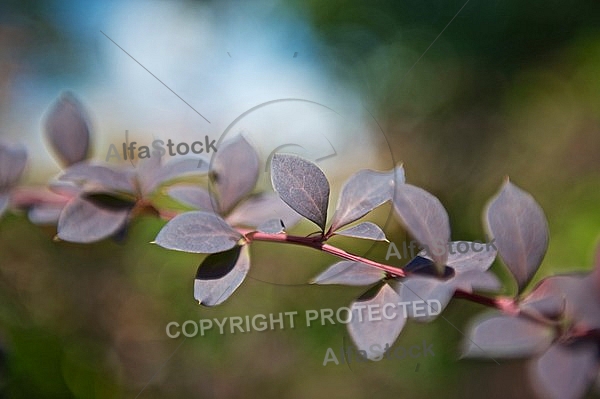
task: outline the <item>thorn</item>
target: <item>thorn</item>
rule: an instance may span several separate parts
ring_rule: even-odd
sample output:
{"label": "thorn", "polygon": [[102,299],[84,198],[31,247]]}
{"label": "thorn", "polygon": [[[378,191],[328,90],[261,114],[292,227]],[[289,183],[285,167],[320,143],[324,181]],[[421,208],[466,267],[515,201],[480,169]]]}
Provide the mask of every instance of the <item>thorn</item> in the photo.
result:
{"label": "thorn", "polygon": [[415,372],[418,372],[420,364],[418,362],[415,370]]}

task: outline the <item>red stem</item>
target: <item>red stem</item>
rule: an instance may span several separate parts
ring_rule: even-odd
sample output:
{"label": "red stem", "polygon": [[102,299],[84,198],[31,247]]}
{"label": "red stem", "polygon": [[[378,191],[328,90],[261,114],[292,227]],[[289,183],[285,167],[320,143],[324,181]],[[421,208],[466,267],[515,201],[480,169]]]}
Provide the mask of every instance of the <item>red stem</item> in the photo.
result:
{"label": "red stem", "polygon": [[496,299],[484,296],[481,295],[460,290],[456,290],[454,294],[454,298],[465,299],[486,306],[495,308],[500,309],[501,307]]}
{"label": "red stem", "polygon": [[69,201],[70,197],[53,192],[44,187],[22,187],[20,186],[13,189],[11,193],[11,201],[16,208],[28,207],[32,205],[40,203],[58,205],[64,204]]}
{"label": "red stem", "polygon": [[[372,266],[386,272],[388,275],[396,277],[405,277],[410,274],[399,268],[370,260],[325,243],[327,239],[327,235],[322,235],[314,237],[305,237],[289,235],[284,233],[271,234],[250,230],[245,230],[239,229],[240,233],[243,234],[247,242],[258,241],[288,243],[307,247],[322,251],[350,261],[359,262]],[[520,309],[517,302],[514,298],[508,297],[489,297],[474,293],[461,290],[456,290],[453,295],[454,298],[464,299],[476,303],[492,308],[496,309],[507,315],[529,317],[537,321],[550,324],[553,324],[553,322],[530,315]]]}
{"label": "red stem", "polygon": [[406,273],[401,269],[364,258],[328,244],[322,242],[324,238],[320,236],[311,238],[307,237],[294,236],[283,233],[271,234],[253,231],[246,234],[245,237],[249,242],[254,241],[281,242],[289,243],[308,247],[322,251],[350,261],[361,262],[377,268],[396,277],[405,277]]}

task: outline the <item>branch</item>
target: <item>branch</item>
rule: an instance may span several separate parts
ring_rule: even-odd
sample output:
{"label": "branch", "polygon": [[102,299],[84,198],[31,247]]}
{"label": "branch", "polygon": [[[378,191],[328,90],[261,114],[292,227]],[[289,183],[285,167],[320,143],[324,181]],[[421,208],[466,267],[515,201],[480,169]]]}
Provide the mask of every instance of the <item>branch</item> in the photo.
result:
{"label": "branch", "polygon": [[486,306],[498,309],[499,310],[503,310],[503,306],[498,302],[500,302],[497,298],[492,298],[477,294],[468,292],[461,290],[457,290],[454,294],[454,298],[463,299]]}
{"label": "branch", "polygon": [[11,203],[17,208],[25,208],[41,203],[51,205],[63,205],[70,200],[69,196],[56,193],[44,187],[30,187],[18,186],[11,191]]}
{"label": "branch", "polygon": [[[336,256],[343,259],[363,263],[374,267],[384,271],[394,277],[405,277],[409,274],[401,269],[393,266],[384,264],[353,254],[341,249],[323,242],[326,238],[322,236],[312,237],[305,237],[289,235],[284,233],[271,234],[255,231],[247,231],[242,230],[241,232],[249,243],[253,241],[278,242],[294,244],[319,250]],[[456,298],[463,299],[489,307],[497,309],[507,314],[515,316],[519,315],[521,312],[513,298],[505,297],[491,298],[482,295],[461,290],[456,290],[453,296]]]}
{"label": "branch", "polygon": [[254,231],[245,234],[245,237],[248,242],[256,241],[279,242],[289,243],[319,250],[347,260],[364,263],[377,268],[396,277],[405,277],[406,273],[401,269],[393,266],[387,265],[364,258],[328,244],[323,243],[324,238],[322,236],[312,237],[305,237],[289,235],[284,233],[272,234],[265,233]]}

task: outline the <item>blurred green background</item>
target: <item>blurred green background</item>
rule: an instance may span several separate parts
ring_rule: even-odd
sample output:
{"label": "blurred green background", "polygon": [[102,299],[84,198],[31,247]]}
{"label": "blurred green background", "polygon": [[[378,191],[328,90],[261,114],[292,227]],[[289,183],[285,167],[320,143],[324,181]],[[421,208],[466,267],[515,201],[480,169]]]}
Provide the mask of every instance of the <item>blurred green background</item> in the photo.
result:
{"label": "blurred green background", "polygon": [[[545,211],[550,227],[550,246],[536,280],[553,273],[590,270],[600,230],[600,3],[590,0],[558,1],[353,1],[170,2],[162,1],[3,1],[0,6],[0,137],[21,141],[30,149],[30,167],[23,183],[39,184],[59,172],[42,143],[39,122],[46,106],[63,88],[73,88],[92,109],[98,137],[112,137],[161,111],[179,119],[182,112],[192,112],[162,86],[156,86],[165,99],[149,97],[143,90],[156,82],[101,35],[99,30],[137,37],[158,60],[168,59],[161,49],[175,46],[189,58],[168,68],[157,62],[150,68],[161,77],[182,78],[183,98],[194,98],[199,109],[216,115],[214,125],[224,128],[232,118],[226,111],[231,104],[243,106],[274,98],[304,94],[301,89],[285,86],[290,81],[337,98],[348,92],[373,115],[385,133],[395,159],[404,163],[408,181],[438,195],[450,215],[453,239],[469,240],[484,239],[481,211],[506,176],[535,197]],[[163,223],[149,218],[136,220],[125,243],[103,242],[86,246],[52,241],[55,229],[32,226],[24,214],[12,213],[0,220],[0,396],[10,398],[138,398],[190,397],[209,398],[374,398],[396,396],[411,398],[477,398],[532,397],[523,362],[459,361],[459,345],[469,320],[485,308],[455,300],[440,319],[428,325],[408,323],[396,345],[433,343],[434,357],[322,366],[327,348],[350,345],[344,325],[307,327],[301,322],[293,329],[220,335],[214,329],[202,337],[169,339],[164,331],[168,322],[285,312],[346,306],[362,292],[362,288],[309,286],[306,282],[336,259],[304,248],[259,243],[253,246],[251,275],[227,302],[216,308],[202,308],[193,300],[193,276],[202,257],[172,252],[150,245]],[[341,247],[383,260],[387,246],[336,238]],[[335,197],[344,177],[358,170],[356,164],[344,163],[339,174],[331,177]],[[387,237],[398,244],[407,238],[393,219],[386,226]],[[492,268],[506,283],[505,295],[515,291],[499,261]],[[387,204],[368,218],[385,224],[390,208]],[[246,62],[235,69],[220,70],[221,63],[238,57]],[[129,85],[124,92],[104,90],[110,80]],[[170,105],[135,108],[137,103],[163,100]],[[391,150],[380,142],[372,150],[383,157]],[[312,228],[304,223],[293,232],[308,234]],[[119,76],[117,71],[131,68],[131,75]],[[95,152],[101,160],[105,146]]]}

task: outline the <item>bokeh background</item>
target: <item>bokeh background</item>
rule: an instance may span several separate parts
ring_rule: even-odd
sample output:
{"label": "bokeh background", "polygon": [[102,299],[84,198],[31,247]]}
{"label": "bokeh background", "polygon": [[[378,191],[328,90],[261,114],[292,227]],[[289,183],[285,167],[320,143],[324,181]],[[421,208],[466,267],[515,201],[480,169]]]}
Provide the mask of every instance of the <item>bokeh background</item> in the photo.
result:
{"label": "bokeh background", "polygon": [[[334,198],[345,178],[363,167],[389,169],[396,161],[404,164],[408,181],[437,195],[450,213],[453,239],[469,240],[484,239],[481,211],[506,177],[532,194],[543,207],[550,225],[551,243],[536,281],[553,273],[590,270],[600,230],[600,3],[592,0],[557,1],[469,0],[295,1],[5,1],[0,2],[0,139],[24,143],[29,151],[29,166],[22,184],[40,185],[61,171],[42,139],[41,120],[49,104],[65,89],[74,91],[92,114],[95,159],[103,160],[109,145],[123,143],[125,129],[140,143],[163,137],[181,141],[248,129],[263,158],[277,145],[294,142],[299,153],[314,159],[336,153],[319,163],[331,180]],[[108,241],[85,246],[53,241],[55,229],[35,227],[18,211],[0,219],[0,396],[10,398],[153,398],[176,397],[221,398],[374,398],[396,396],[411,398],[477,398],[532,397],[523,361],[494,362],[458,360],[462,334],[471,319],[485,308],[455,300],[440,319],[428,325],[409,323],[395,345],[433,344],[434,357],[322,366],[327,348],[350,345],[344,325],[287,328],[283,330],[219,335],[215,329],[203,337],[169,339],[164,331],[168,322],[345,307],[363,291],[359,288],[310,286],[305,282],[336,259],[305,249],[258,242],[253,248],[251,276],[227,302],[216,308],[202,308],[193,300],[193,277],[202,256],[173,253],[149,244],[163,224],[151,218],[136,219],[124,243]],[[385,225],[388,238],[399,244],[408,238],[384,206],[368,218]],[[383,260],[387,246],[336,238],[339,246]],[[265,107],[231,126],[239,115],[261,103],[284,98],[306,99],[319,104],[292,102]],[[515,291],[499,261],[492,268],[506,283],[505,295]],[[133,57],[192,106],[193,110],[134,61]],[[301,235],[312,232],[308,222],[293,230]],[[266,173],[259,188],[268,189]]]}

